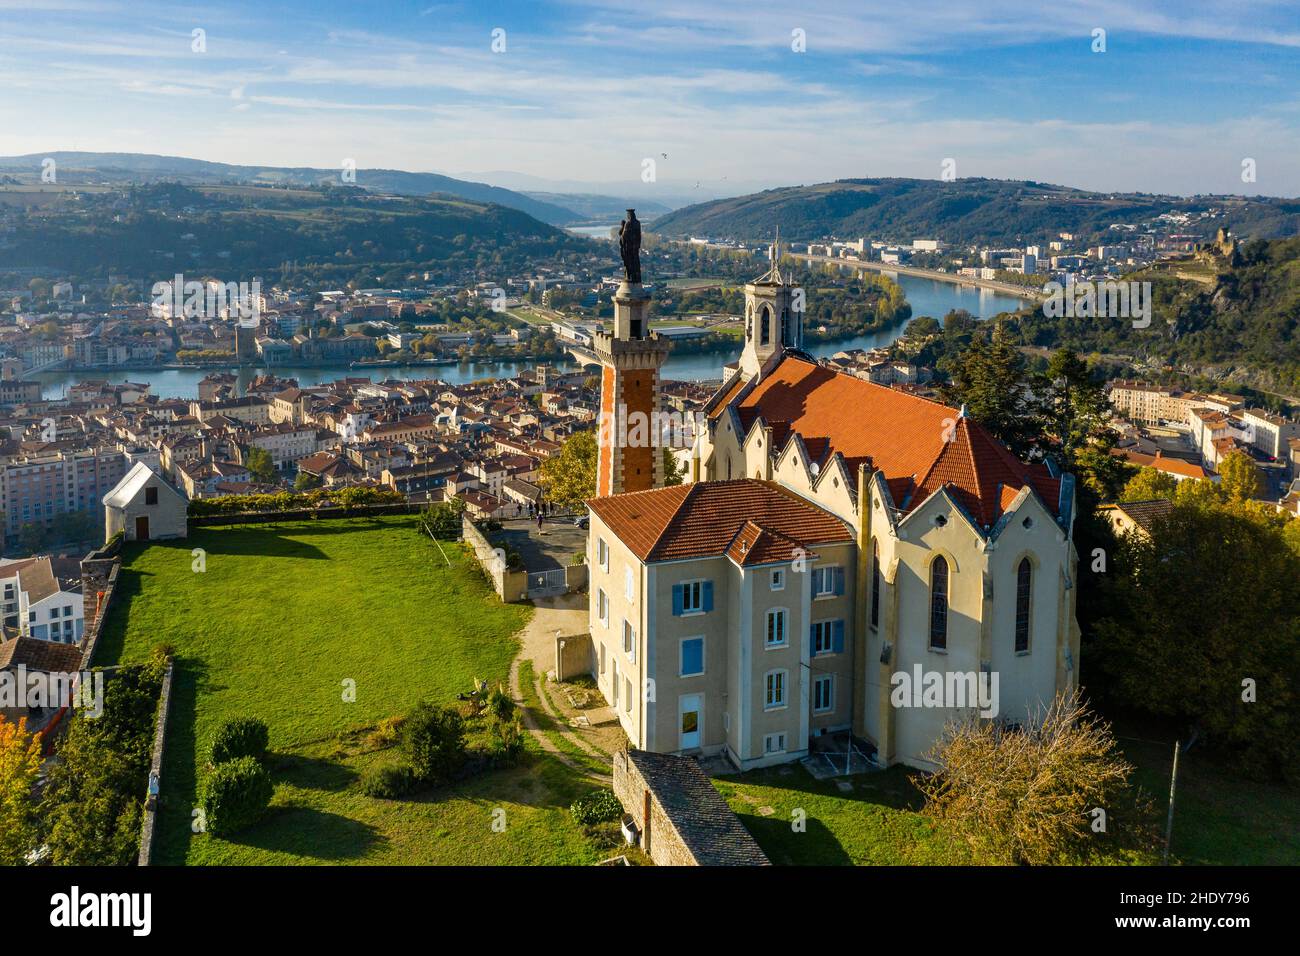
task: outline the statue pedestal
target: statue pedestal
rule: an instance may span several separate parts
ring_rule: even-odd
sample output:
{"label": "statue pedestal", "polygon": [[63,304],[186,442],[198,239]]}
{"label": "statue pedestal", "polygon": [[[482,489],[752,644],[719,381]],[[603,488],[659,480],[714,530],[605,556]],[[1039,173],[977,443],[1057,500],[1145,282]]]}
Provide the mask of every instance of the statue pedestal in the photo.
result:
{"label": "statue pedestal", "polygon": [[623,281],[614,295],[614,338],[619,340],[642,339],[649,336],[649,308],[651,299],[640,283],[632,283]]}

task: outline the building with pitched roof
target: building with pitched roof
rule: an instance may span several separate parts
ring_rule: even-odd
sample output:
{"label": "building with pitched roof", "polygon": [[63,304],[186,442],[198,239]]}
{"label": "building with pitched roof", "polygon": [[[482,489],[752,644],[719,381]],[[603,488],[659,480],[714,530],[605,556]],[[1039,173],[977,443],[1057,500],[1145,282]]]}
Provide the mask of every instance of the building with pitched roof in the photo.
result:
{"label": "building with pitched roof", "polygon": [[[720,754],[743,769],[807,756],[819,735],[847,732],[874,752],[878,763],[933,767],[928,756],[949,721],[981,715],[1013,724],[1029,723],[1056,694],[1077,687],[1080,634],[1075,614],[1074,479],[1048,463],[1024,463],[963,411],[822,366],[803,351],[797,291],[780,271],[775,250],[770,271],[746,287],[745,342],[740,360],[706,406],[686,485],[592,498],[589,552],[593,673],[635,746],[654,752]],[[958,694],[914,700],[896,693],[902,675],[937,675],[943,686],[995,688],[991,709]]]}

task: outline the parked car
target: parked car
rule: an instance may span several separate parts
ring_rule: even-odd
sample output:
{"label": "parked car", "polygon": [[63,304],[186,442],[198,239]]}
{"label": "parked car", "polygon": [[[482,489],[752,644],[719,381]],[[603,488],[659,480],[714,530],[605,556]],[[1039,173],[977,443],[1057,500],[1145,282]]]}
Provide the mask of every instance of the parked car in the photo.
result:
{"label": "parked car", "polygon": [[574,524],[579,528],[585,530],[589,528],[589,517],[585,515],[574,518]]}

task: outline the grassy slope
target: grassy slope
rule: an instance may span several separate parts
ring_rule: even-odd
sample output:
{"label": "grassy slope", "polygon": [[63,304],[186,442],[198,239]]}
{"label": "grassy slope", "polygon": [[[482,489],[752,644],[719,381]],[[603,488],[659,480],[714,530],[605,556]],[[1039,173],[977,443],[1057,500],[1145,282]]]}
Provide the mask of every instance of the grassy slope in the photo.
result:
{"label": "grassy slope", "polygon": [[[406,710],[422,697],[447,701],[476,678],[504,681],[530,609],[500,604],[459,548],[445,545],[452,569],[405,517],[292,523],[248,529],[200,529],[187,540],[128,548],[115,604],[96,663],[141,659],[161,640],[173,644],[180,664],[168,738],[159,860],[166,863],[401,862],[577,862],[590,851],[563,811],[572,797],[570,783],[540,754],[529,758],[534,767],[502,771],[413,801],[388,803],[361,796],[355,782],[367,763],[377,758],[347,733]],[[231,843],[191,834],[189,828],[206,743],[221,720],[234,715],[257,715],[269,723],[277,790],[272,817]],[[507,810],[508,832],[497,835],[484,823],[498,804]],[[207,572],[192,572],[191,548],[206,550]],[[343,702],[344,679],[356,680],[356,702]]]}

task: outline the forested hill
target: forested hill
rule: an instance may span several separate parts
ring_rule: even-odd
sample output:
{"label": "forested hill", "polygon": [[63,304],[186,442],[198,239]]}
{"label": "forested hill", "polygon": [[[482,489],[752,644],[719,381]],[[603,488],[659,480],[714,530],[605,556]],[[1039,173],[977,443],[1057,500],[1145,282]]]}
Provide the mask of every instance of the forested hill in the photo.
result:
{"label": "forested hill", "polygon": [[395,284],[425,269],[443,274],[459,269],[522,270],[538,257],[567,252],[590,254],[591,244],[514,209],[447,197],[414,198],[373,195],[357,189],[291,189],[244,186],[192,187],[173,183],[124,188],[0,187],[0,218],[6,227],[0,241],[0,273],[6,268],[43,268],[60,274],[88,277],[121,273],[132,277],[169,275],[178,270],[244,277],[273,271],[288,261],[308,277],[331,282],[355,281],[366,286]]}
{"label": "forested hill", "polygon": [[1169,263],[1166,268],[1126,277],[1153,282],[1154,316],[1149,328],[1134,328],[1131,318],[1049,318],[1040,310],[1026,310],[1009,323],[1022,344],[1048,346],[1066,345],[1080,351],[1127,355],[1156,367],[1169,365],[1181,373],[1239,383],[1300,397],[1300,237],[1281,240],[1249,242],[1240,247],[1234,265],[1221,260],[1208,271],[1210,282],[1197,282],[1175,277],[1205,263]]}
{"label": "forested hill", "polygon": [[[1211,237],[1218,227],[1229,221],[1239,236],[1270,238],[1300,234],[1300,200],[1222,196],[1185,197],[1091,192],[1034,182],[966,178],[952,181],[909,179],[857,179],[777,189],[684,207],[651,222],[652,231],[670,237],[702,236],[755,241],[771,237],[779,225],[782,238],[798,241],[826,237],[888,239],[938,238],[951,243],[1043,242],[1067,231],[1087,240],[1105,234],[1113,223],[1140,224],[1165,213],[1186,213],[1195,218],[1175,230]],[[1194,219],[1213,210],[1216,218]]]}
{"label": "forested hill", "polygon": [[[119,185],[172,181],[192,185],[240,184],[307,187],[343,183],[341,168],[244,166],[178,157],[128,153],[57,152],[0,158],[0,174],[23,183],[39,182],[45,160],[53,159],[58,182],[69,184],[101,183]],[[493,203],[521,211],[549,224],[560,225],[581,220],[583,216],[565,207],[504,188],[458,179],[435,173],[382,169],[355,169],[355,186],[371,192],[418,196],[444,194],[482,203]]]}

